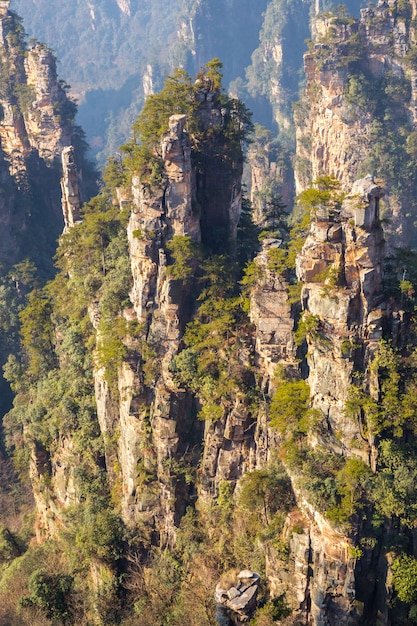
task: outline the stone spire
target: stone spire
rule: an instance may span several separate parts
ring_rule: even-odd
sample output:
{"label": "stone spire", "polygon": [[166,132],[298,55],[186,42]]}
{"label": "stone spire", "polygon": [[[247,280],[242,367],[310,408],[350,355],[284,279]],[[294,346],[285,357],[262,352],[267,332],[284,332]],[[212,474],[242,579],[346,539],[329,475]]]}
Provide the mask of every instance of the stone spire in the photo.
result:
{"label": "stone spire", "polygon": [[64,147],[62,154],[62,161],[63,175],[61,180],[62,200],[62,205],[65,227],[66,230],[75,225],[80,219],[81,197],[80,199],[79,181],[74,146]]}

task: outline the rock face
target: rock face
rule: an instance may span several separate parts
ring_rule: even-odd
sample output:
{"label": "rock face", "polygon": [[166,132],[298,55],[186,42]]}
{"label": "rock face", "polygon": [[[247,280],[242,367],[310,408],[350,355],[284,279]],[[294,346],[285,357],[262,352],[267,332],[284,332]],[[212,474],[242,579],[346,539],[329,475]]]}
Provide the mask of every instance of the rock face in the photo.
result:
{"label": "rock face", "polygon": [[71,143],[72,128],[71,119],[71,104],[57,76],[56,61],[51,50],[39,44],[29,50],[25,63],[28,91],[33,91],[34,99],[24,116],[30,145],[38,151],[40,157],[50,164],[60,155],[64,147],[68,147]]}
{"label": "rock face", "polygon": [[68,229],[80,220],[81,198],[79,184],[79,172],[77,167],[75,151],[72,145],[63,149],[62,154],[62,164],[63,176],[61,180],[62,200],[62,207],[65,229]]}
{"label": "rock face", "polygon": [[[216,170],[212,169],[204,179],[198,180],[191,163],[191,153],[184,115],[173,115],[169,121],[169,133],[161,142],[164,178],[159,188],[151,187],[134,175],[129,198],[119,194],[119,203],[132,202],[133,208],[127,228],[133,281],[131,293],[135,319],[143,326],[143,336],[151,351],[148,355],[142,353],[140,362],[125,363],[119,374],[119,401],[117,406],[112,402],[101,373],[97,371],[96,384],[101,399],[98,405],[99,419],[103,432],[114,432],[115,424],[119,424],[118,459],[121,467],[123,487],[122,505],[123,517],[128,524],[144,521],[159,532],[164,541],[171,543],[174,539],[175,529],[183,512],[185,497],[180,495],[186,488],[175,469],[175,460],[186,454],[189,443],[183,436],[191,427],[198,443],[202,434],[200,424],[192,424],[195,413],[195,405],[191,396],[174,383],[169,365],[179,350],[184,329],[189,317],[195,295],[191,293],[191,286],[174,279],[168,268],[166,242],[175,238],[188,238],[197,245],[201,239],[201,223],[209,219],[213,228],[218,224],[229,229],[233,237],[240,214],[240,170],[233,176],[223,170],[221,174],[224,184],[221,188],[221,197],[215,193],[209,196],[201,214],[195,211],[196,196],[202,185],[212,185]],[[219,123],[219,113],[208,100],[202,106],[202,116],[207,126]],[[154,370],[149,374],[142,374],[143,359]],[[242,430],[242,422],[238,409],[235,419]],[[145,477],[154,475],[153,481]]]}
{"label": "rock face", "polygon": [[[283,565],[271,550],[267,556],[267,574],[274,596],[278,597],[284,593],[291,607],[302,623],[324,626],[335,624],[353,624],[360,623],[360,612],[355,596],[355,579],[356,559],[351,556],[351,544],[348,538],[333,528],[320,513],[306,503],[302,498],[298,498],[298,503],[302,510],[288,517],[286,530],[290,553],[288,564]],[[298,530],[293,532],[294,524]]]}
{"label": "rock face", "polygon": [[237,576],[236,583],[231,586],[220,580],[216,587],[215,594],[215,598],[217,605],[217,610],[216,619],[220,626],[229,626],[232,620],[233,624],[238,625],[248,621],[253,614],[256,607],[256,600],[260,582],[260,575],[249,570],[242,570]]}
{"label": "rock face", "polygon": [[385,255],[383,235],[379,219],[379,205],[383,192],[370,176],[354,183],[351,193],[345,198],[341,211],[331,213],[318,209],[313,219],[311,229],[297,262],[298,277],[303,282],[302,299],[305,315],[315,316],[318,340],[310,343],[308,355],[309,375],[308,380],[314,407],[322,412],[327,435],[332,441],[332,447],[342,454],[352,454],[353,449],[364,458],[371,453],[370,449],[363,448],[363,437],[358,427],[345,414],[344,408],[355,369],[363,372],[367,370],[370,361],[382,336],[382,327],[388,311],[381,290],[382,264]]}
{"label": "rock face", "polygon": [[263,229],[271,225],[266,223],[273,220],[267,216],[274,210],[274,203],[281,205],[281,212],[291,206],[294,190],[292,178],[287,155],[280,153],[278,149],[271,144],[271,137],[260,137],[252,144],[248,152],[248,160],[250,165],[251,177],[250,197],[253,208],[253,221]]}
{"label": "rock face", "polygon": [[[162,152],[166,177],[164,185],[157,194],[137,178],[133,178],[132,189],[133,209],[128,226],[128,233],[133,282],[131,297],[137,320],[144,325],[145,338],[154,351],[153,358],[158,371],[152,389],[147,388],[150,383],[138,377],[137,368],[131,369],[126,365],[119,382],[122,397],[121,412],[120,461],[125,483],[123,508],[126,520],[131,522],[151,514],[160,518],[159,527],[166,538],[172,536],[178,513],[175,509],[175,477],[171,476],[169,462],[181,453],[180,432],[190,415],[191,403],[185,392],[178,392],[167,367],[178,350],[186,319],[184,314],[189,296],[186,289],[181,289],[167,271],[167,261],[164,245],[166,240],[176,236],[189,236],[195,242],[200,241],[200,227],[198,218],[192,210],[193,190],[191,176],[190,145],[185,130],[186,117],[177,115],[170,118],[170,133],[162,140]],[[138,463],[143,465],[144,470],[156,472],[159,484],[139,489],[137,472]],[[144,432],[150,427],[148,445],[144,448]],[[149,404],[152,408],[152,423],[149,422]],[[136,387],[140,393],[132,393]]]}
{"label": "rock face", "polygon": [[296,347],[294,341],[294,319],[289,301],[288,284],[285,278],[268,268],[269,261],[268,252],[280,246],[281,242],[275,239],[264,239],[262,250],[256,258],[256,263],[262,278],[256,284],[251,294],[251,302],[250,317],[256,328],[256,352],[258,356],[260,369],[264,376],[264,381],[271,381],[274,376],[274,372],[278,363],[295,364],[296,356]]}
{"label": "rock face", "polygon": [[75,105],[69,100],[56,72],[56,63],[52,51],[39,43],[27,51],[17,16],[8,10],[10,2],[2,2],[0,8],[0,57],[5,73],[0,88],[0,109],[1,113],[0,130],[0,175],[5,192],[0,201],[3,205],[1,210],[2,234],[0,245],[0,259],[8,266],[17,260],[30,245],[25,240],[30,232],[36,232],[40,223],[48,222],[51,245],[62,230],[62,213],[60,203],[60,164],[62,149],[70,147],[74,128]]}
{"label": "rock face", "polygon": [[11,0],[1,0],[0,5],[0,17],[2,17],[6,15],[9,9]]}
{"label": "rock face", "polygon": [[[272,413],[277,368],[286,370],[309,389],[307,401],[315,422],[305,435],[303,454],[320,449],[342,461],[356,461],[371,472],[376,470],[376,444],[360,420],[348,416],[345,409],[356,374],[360,374],[371,397],[378,396],[378,383],[370,368],[383,330],[393,324],[389,303],[383,295],[381,270],[386,250],[380,215],[383,189],[370,174],[353,182],[363,146],[354,142],[370,134],[370,120],[365,115],[346,121],[345,91],[350,83],[349,68],[340,63],[340,53],[332,41],[318,44],[306,58],[309,94],[315,97],[299,135],[299,160],[305,158],[315,177],[327,174],[340,176],[346,194],[340,206],[321,205],[314,207],[309,232],[296,263],[302,298],[296,304],[290,294],[290,269],[279,273],[270,260],[283,243],[275,237],[266,238],[254,262],[256,279],[249,289],[250,311],[244,337],[226,337],[234,349],[228,375],[234,366],[246,369],[245,388],[236,386],[227,402],[221,397],[204,424],[197,420],[200,398],[180,386],[170,366],[185,347],[184,330],[196,312],[202,284],[193,276],[188,280],[175,273],[173,244],[210,247],[217,253],[229,238],[235,243],[241,208],[242,165],[237,152],[222,151],[214,140],[227,112],[215,104],[213,90],[203,88],[194,94],[200,112],[202,132],[198,155],[192,155],[185,114],[172,115],[167,133],[155,150],[158,172],[134,173],[127,187],[118,189],[112,203],[130,214],[127,229],[132,286],[130,294],[132,307],[121,311],[119,320],[127,329],[121,340],[127,353],[112,382],[96,361],[94,382],[98,421],[103,442],[105,467],[112,492],[117,492],[120,513],[129,530],[140,531],[141,546],[173,546],[186,505],[191,502],[201,511],[217,506],[223,486],[236,503],[247,473],[264,468],[280,451],[296,505],[287,516],[283,531],[274,533],[261,545],[267,556],[266,576],[274,599],[285,595],[295,617],[310,626],[353,625],[362,619],[357,590],[361,575],[354,538],[330,523],[317,504],[310,502],[301,469],[289,463],[286,431],[271,427],[268,410]],[[80,205],[76,161],[64,133],[54,132],[49,148],[43,138],[52,121],[53,74],[47,55],[39,54],[26,65],[43,77],[36,91],[42,114],[22,113],[14,144],[9,143],[10,164],[25,177],[26,161],[37,132],[42,138],[37,149],[48,164],[64,146],[63,206],[67,229],[78,221]],[[74,453],[69,434],[52,455],[38,445],[32,452],[32,477],[43,528],[51,534],[59,527],[62,510],[80,502],[74,479]],[[403,55],[401,22],[380,3],[377,11],[381,30],[374,31],[365,11],[361,23],[333,21],[317,26],[318,37],[333,26],[340,45],[347,45],[351,55],[355,34],[375,40],[369,71],[384,73],[387,62],[386,23],[395,31],[393,44],[399,56]],[[242,571],[238,583],[217,585],[218,620],[243,621],[254,608],[260,578],[252,572]],[[99,305],[93,300],[88,309],[98,348],[101,340]],[[297,349],[293,333],[306,327],[304,345]],[[299,185],[303,187],[307,173],[299,166]],[[275,170],[267,158],[259,169]],[[196,258],[188,260],[193,271],[197,266]],[[310,149],[303,138],[312,136]],[[220,333],[215,326],[209,340]],[[25,135],[26,122],[31,132]]]}
{"label": "rock face", "polygon": [[[407,221],[407,214],[413,213],[409,198],[415,195],[407,185],[405,172],[407,156],[400,156],[404,148],[398,138],[402,133],[411,134],[415,131],[415,71],[411,56],[414,43],[414,36],[407,11],[402,11],[392,2],[380,2],[375,7],[361,10],[361,18],[357,20],[325,15],[316,19],[315,43],[303,57],[307,81],[306,97],[296,106],[295,118],[297,131],[297,156],[295,166],[296,189],[298,193],[321,175],[332,175],[340,181],[344,190],[349,191],[354,181],[371,172],[383,179],[388,190],[385,200],[392,222],[390,229],[409,243],[409,228],[403,226]],[[415,162],[412,157],[409,166],[414,172]]]}
{"label": "rock face", "polygon": [[[384,192],[370,176],[355,182],[339,211],[318,207],[313,215],[309,234],[297,259],[297,275],[302,284],[301,299],[304,317],[314,320],[315,328],[307,338],[307,380],[310,390],[311,405],[321,415],[316,430],[309,435],[311,447],[319,446],[339,456],[353,456],[374,467],[375,451],[372,438],[366,439],[359,424],[345,414],[345,404],[357,370],[369,377],[369,368],[384,326],[389,322],[389,310],[382,294],[382,264],[385,253],[384,239],[379,217],[380,201]],[[297,471],[293,468],[290,472],[296,496],[298,511],[289,515],[284,535],[289,543],[289,561],[283,564],[271,548],[267,554],[267,575],[275,596],[285,593],[292,607],[306,623],[315,625],[360,623],[356,599],[356,561],[352,554],[351,539],[335,529],[305,498]],[[266,239],[256,262],[262,272],[251,293],[251,317],[256,329],[256,348],[264,386],[273,385],[274,370],[278,364],[297,370],[296,351],[293,334],[294,315],[288,302],[288,286],[284,278],[268,269],[268,250],[280,242]],[[254,430],[255,444],[259,431]]]}

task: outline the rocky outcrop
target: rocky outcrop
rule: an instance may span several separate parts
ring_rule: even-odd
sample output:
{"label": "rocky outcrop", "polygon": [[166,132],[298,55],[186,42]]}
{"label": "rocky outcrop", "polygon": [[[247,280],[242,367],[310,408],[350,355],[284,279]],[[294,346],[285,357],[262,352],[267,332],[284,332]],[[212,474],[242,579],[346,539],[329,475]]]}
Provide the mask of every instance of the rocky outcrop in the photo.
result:
{"label": "rocky outcrop", "polygon": [[[116,421],[119,434],[117,454],[122,474],[122,507],[124,519],[130,524],[143,520],[160,532],[163,541],[171,542],[185,502],[180,492],[185,488],[178,461],[187,451],[190,443],[183,439],[183,433],[189,427],[196,411],[191,396],[174,383],[168,366],[179,350],[183,333],[192,305],[191,285],[175,279],[169,269],[166,244],[174,238],[187,238],[196,244],[201,240],[200,221],[202,217],[194,208],[197,190],[191,160],[191,153],[184,115],[173,115],[169,122],[170,133],[161,141],[163,177],[160,185],[151,187],[137,176],[133,177],[130,197],[119,194],[120,203],[131,202],[133,207],[127,228],[133,281],[131,296],[134,310],[127,314],[141,325],[143,345],[135,348],[140,351],[139,360],[125,363],[119,374],[119,397],[116,420],[110,417],[107,409],[108,395],[101,393],[103,400],[99,405],[100,422],[103,429],[114,432]],[[238,195],[232,195],[232,199],[216,208],[217,214],[213,217],[235,229],[240,208]],[[216,111],[209,102],[202,111],[208,126],[219,119]],[[192,426],[197,436],[202,437],[199,424]],[[96,375],[100,389],[105,391],[98,371]],[[204,209],[206,217],[210,212],[210,199]]]}
{"label": "rocky outcrop", "polygon": [[[311,160],[311,180],[325,174],[334,175],[347,190],[358,176],[362,162],[371,146],[370,128],[374,118],[359,108],[359,115],[354,115],[347,96],[348,86],[353,73],[350,58],[367,64],[366,70],[371,76],[380,78],[387,72],[402,73],[401,61],[408,49],[404,19],[400,15],[396,18],[385,2],[380,2],[376,8],[362,10],[360,20],[340,20],[336,17],[317,17],[316,22],[316,45],[303,57],[307,81],[308,110],[302,113],[308,121],[304,128],[297,118],[298,158]],[[301,179],[303,175],[296,167],[296,180],[298,193],[305,185]],[[367,51],[366,59],[362,59],[359,47]],[[300,110],[296,117],[302,116]]]}
{"label": "rocky outcrop", "polygon": [[[140,548],[173,546],[186,505],[192,501],[200,511],[218,506],[222,486],[226,484],[231,512],[234,504],[232,494],[245,474],[264,467],[281,450],[285,468],[286,431],[273,430],[268,417],[278,366],[308,383],[315,426],[302,434],[304,450],[322,449],[340,459],[360,459],[375,472],[376,444],[358,419],[353,419],[344,411],[356,373],[360,373],[369,394],[377,395],[377,382],[369,369],[383,330],[391,323],[388,303],[382,293],[382,267],[385,251],[380,215],[382,188],[371,175],[352,184],[363,146],[353,142],[370,132],[366,115],[346,123],[344,93],[350,80],[348,67],[341,64],[335,49],[329,59],[318,54],[329,44],[321,42],[306,58],[310,94],[315,97],[304,123],[313,144],[300,140],[314,175],[329,174],[338,175],[347,194],[340,207],[319,205],[313,211],[310,231],[297,260],[297,274],[302,286],[300,302],[295,303],[288,267],[279,272],[270,261],[283,242],[272,236],[264,240],[253,265],[256,278],[250,289],[250,325],[245,317],[245,337],[228,336],[216,355],[230,359],[230,379],[233,365],[246,371],[245,384],[236,384],[227,398],[221,397],[204,423],[197,421],[200,399],[180,386],[170,367],[183,349],[184,329],[195,313],[202,283],[194,276],[198,259],[188,259],[191,276],[177,275],[172,243],[202,244],[218,254],[233,250],[241,209],[242,164],[237,151],[219,139],[227,110],[215,105],[216,96],[203,80],[193,96],[200,112],[201,132],[197,153],[192,158],[186,115],[172,115],[166,134],[141,172],[131,172],[130,185],[114,193],[113,204],[130,213],[127,230],[132,280],[131,307],[120,312],[117,320],[126,331],[122,339],[126,352],[112,380],[96,359],[94,385],[99,428],[102,436],[105,459],[100,458],[122,518],[132,532],[140,531]],[[280,536],[259,540],[259,548],[267,553],[267,576],[274,599],[285,593],[291,608],[309,626],[360,623],[360,609],[356,595],[357,553],[352,538],[341,528],[335,528],[309,499],[300,470],[289,463],[287,469],[297,506],[290,511]],[[21,112],[13,164],[25,173],[25,157],[36,149],[49,167],[63,146],[63,208],[67,229],[77,224],[80,210],[79,180],[75,156],[64,132],[55,132],[54,96],[64,105],[48,55],[39,48],[25,63],[40,111],[38,118],[31,109]],[[52,454],[35,445],[30,466],[42,528],[54,534],[62,521],[62,510],[81,502],[74,478],[74,451],[69,433]],[[243,621],[254,608],[259,577],[245,570],[238,584],[218,586],[216,598],[229,619],[233,610]],[[363,13],[361,25],[328,21],[326,29],[334,26],[340,43],[350,44],[354,36],[378,38]],[[264,154],[254,171],[254,193],[262,189],[262,177],[280,178],[277,161]],[[98,350],[102,342],[99,304],[91,301],[89,311]],[[385,30],[371,60],[371,67],[385,63]],[[294,329],[306,325],[305,345],[296,349]],[[403,53],[399,25],[395,39],[399,56]],[[380,5],[383,22],[392,19]],[[44,141],[51,130],[51,142]],[[286,542],[280,553],[279,542]]]}
{"label": "rocky outcrop", "polygon": [[186,116],[171,116],[170,121],[170,134],[162,141],[162,152],[167,181],[157,194],[145,184],[141,183],[138,177],[133,178],[132,191],[134,207],[128,227],[128,234],[134,284],[131,297],[139,321],[144,323],[149,313],[158,308],[158,303],[154,301],[162,292],[162,282],[172,282],[167,279],[165,269],[167,264],[166,255],[162,246],[164,241],[174,236],[189,236],[197,243],[200,239],[200,226],[198,217],[192,210],[193,193],[191,174],[190,148],[188,138],[184,130]]}
{"label": "rocky outcrop", "polygon": [[[53,242],[62,230],[62,212],[60,198],[60,164],[63,148],[70,148],[74,126],[75,105],[68,98],[62,82],[57,77],[56,62],[51,50],[38,43],[28,50],[18,17],[8,10],[10,2],[2,2],[0,8],[0,58],[3,70],[3,76],[0,87],[0,109],[1,113],[0,130],[0,175],[4,192],[1,201],[3,205],[0,219],[3,225],[0,247],[0,256],[7,265],[12,264],[24,254],[23,249],[28,244],[23,242],[30,232],[36,232],[40,227],[40,222],[49,224],[47,240]],[[34,224],[35,217],[40,212],[44,216]]]}
{"label": "rocky outcrop", "polygon": [[316,327],[314,334],[306,337],[309,344],[308,360],[309,370],[308,382],[310,387],[313,407],[319,409],[323,417],[324,436],[329,439],[328,445],[340,454],[359,454],[366,462],[370,462],[371,449],[363,446],[363,436],[358,425],[346,416],[344,408],[355,371],[366,372],[382,335],[384,320],[388,313],[381,286],[384,252],[384,240],[379,218],[379,205],[383,192],[370,176],[355,183],[350,194],[345,199],[340,212],[318,208],[313,218],[310,233],[297,260],[298,277],[303,282],[302,301],[305,316],[314,316]]}
{"label": "rocky outcrop", "polygon": [[413,134],[415,130],[415,95],[414,64],[412,60],[413,34],[407,8],[401,9],[396,3],[380,1],[376,7],[361,10],[361,19],[325,15],[316,19],[315,43],[303,57],[307,81],[306,95],[296,106],[295,116],[297,131],[297,155],[295,165],[296,191],[300,192],[320,176],[331,175],[340,181],[344,190],[348,191],[355,180],[371,172],[383,179],[387,187],[386,202],[392,222],[389,231],[403,237],[404,242],[409,242],[410,229],[404,226],[415,209],[410,207],[410,199],[414,195],[405,172],[408,167],[414,172],[415,161],[412,156],[409,165],[399,137]]}
{"label": "rocky outcrop", "polygon": [[[302,284],[301,301],[303,309],[302,318],[314,321],[306,337],[308,349],[306,360],[307,367],[302,368],[310,389],[311,407],[317,410],[318,424],[308,435],[309,445],[326,450],[341,457],[356,456],[375,469],[376,453],[372,436],[364,437],[362,425],[346,415],[345,406],[357,372],[361,372],[371,391],[375,382],[369,370],[383,330],[390,324],[389,308],[382,289],[382,265],[385,254],[384,238],[379,213],[383,189],[369,176],[355,182],[339,210],[319,206],[313,213],[309,234],[297,259],[297,275]],[[306,498],[303,479],[294,467],[289,470],[298,506],[288,516],[281,539],[289,545],[289,560],[283,560],[270,545],[267,550],[267,576],[274,597],[284,594],[295,613],[305,623],[315,625],[359,623],[361,608],[356,599],[356,560],[351,538],[333,526]],[[258,269],[257,279],[251,291],[251,319],[255,327],[256,351],[262,387],[272,393],[274,385],[274,374],[278,363],[294,372],[299,368],[294,340],[295,310],[290,306],[287,281],[270,268],[268,252],[281,244],[278,240],[265,239],[261,253],[254,259]],[[280,437],[266,424],[261,438],[261,418],[254,432],[253,449],[280,445]],[[255,466],[262,466],[267,458],[254,454]]]}
{"label": "rocky outcrop", "polygon": [[[250,198],[253,209],[253,221],[262,228],[274,228],[273,220],[269,214],[287,211],[291,205],[294,191],[292,176],[290,172],[288,155],[281,152],[282,148],[272,144],[271,137],[267,135],[264,137],[260,137],[253,142],[248,151],[248,160],[250,167],[251,175]],[[274,204],[281,207],[274,210]],[[274,220],[278,222],[278,215],[276,215]]]}
{"label": "rocky outcrop", "polygon": [[[157,192],[134,176],[131,190],[133,207],[128,227],[128,234],[133,281],[131,296],[136,320],[143,326],[143,337],[149,347],[149,354],[142,353],[141,359],[151,360],[154,373],[144,377],[140,362],[125,363],[119,375],[119,401],[117,421],[119,428],[118,456],[122,473],[123,489],[122,506],[125,519],[130,524],[142,519],[156,525],[166,541],[171,541],[177,519],[176,502],[176,479],[169,463],[181,454],[180,434],[183,422],[189,419],[191,404],[185,392],[177,391],[168,368],[170,362],[178,351],[188,309],[187,301],[189,295],[167,271],[166,241],[176,236],[187,236],[197,243],[200,238],[200,227],[198,218],[192,210],[193,195],[189,141],[185,129],[186,116],[178,115],[170,117],[170,133],[162,141],[162,155],[165,180]],[[103,404],[100,420],[104,424],[108,419],[108,412]],[[156,482],[147,478],[156,475]]]}
{"label": "rocky outcrop", "polygon": [[0,17],[6,16],[10,6],[11,0],[1,0],[0,3]]}
{"label": "rocky outcrop", "polygon": [[335,624],[354,624],[360,621],[360,607],[356,600],[355,587],[355,576],[356,562],[350,540],[342,533],[335,530],[319,512],[305,502],[298,493],[299,509],[288,516],[284,536],[289,546],[289,558],[287,562],[280,560],[272,549],[267,551],[267,564],[266,573],[274,596],[278,597],[284,594],[291,607],[302,623],[323,626]]}
{"label": "rocky outcrop", "polygon": [[62,204],[62,208],[64,219],[64,223],[65,229],[72,227],[80,220],[81,198],[80,194],[79,181],[80,174],[77,165],[74,147],[70,146],[62,150],[62,164],[63,176],[61,180]]}
{"label": "rocky outcrop", "polygon": [[281,242],[277,239],[264,239],[261,252],[257,255],[255,262],[260,276],[251,292],[251,299],[250,318],[256,329],[255,346],[260,371],[262,372],[264,383],[262,387],[269,384],[273,379],[277,364],[282,363],[295,365],[296,359],[296,348],[294,340],[294,318],[289,300],[288,283],[284,275],[279,274],[269,268],[270,259],[268,253],[275,248],[280,248]]}
{"label": "rocky outcrop", "polygon": [[25,62],[25,70],[27,78],[27,91],[30,95],[27,109],[23,111],[24,120],[30,146],[38,152],[40,158],[51,164],[55,159],[59,158],[64,147],[70,146],[73,127],[73,103],[69,100],[63,87],[63,81],[58,80],[56,68],[56,61],[51,50],[39,43],[29,50]]}
{"label": "rocky outcrop", "polygon": [[215,589],[215,598],[217,605],[216,619],[220,626],[229,626],[231,617],[234,624],[238,625],[247,622],[253,614],[256,606],[257,595],[260,583],[260,575],[249,570],[243,570],[237,575],[237,579],[230,584],[230,581],[226,581],[225,578],[220,580]]}

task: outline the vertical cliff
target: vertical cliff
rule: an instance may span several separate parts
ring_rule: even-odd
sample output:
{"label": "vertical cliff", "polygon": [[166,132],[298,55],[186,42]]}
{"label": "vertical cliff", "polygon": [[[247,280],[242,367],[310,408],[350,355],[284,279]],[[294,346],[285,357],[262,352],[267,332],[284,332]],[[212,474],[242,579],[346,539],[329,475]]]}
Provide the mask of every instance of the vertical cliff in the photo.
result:
{"label": "vertical cliff", "polygon": [[[3,199],[2,219],[4,227],[0,255],[4,263],[9,266],[21,259],[23,255],[29,256],[37,263],[49,265],[57,237],[62,229],[62,217],[60,193],[61,163],[61,152],[76,140],[77,131],[74,127],[75,105],[68,97],[64,82],[58,79],[55,58],[46,46],[35,43],[28,50],[21,19],[9,9],[10,3],[4,1],[0,18],[0,57],[2,72],[0,91],[1,118],[0,129]],[[83,154],[77,146],[80,165],[83,161]],[[38,250],[35,243],[43,239]]]}
{"label": "vertical cliff", "polygon": [[403,226],[415,211],[413,203],[414,158],[412,145],[415,130],[414,113],[413,49],[414,41],[411,7],[394,4],[379,3],[375,8],[362,9],[360,19],[354,19],[341,12],[337,15],[325,15],[316,19],[316,36],[304,58],[307,82],[306,95],[296,106],[297,148],[295,172],[297,191],[305,188],[308,182],[324,174],[336,176],[347,191],[356,178],[372,173],[383,179],[389,190],[384,201],[389,206],[392,229],[404,234],[404,241],[409,243],[410,229]]}

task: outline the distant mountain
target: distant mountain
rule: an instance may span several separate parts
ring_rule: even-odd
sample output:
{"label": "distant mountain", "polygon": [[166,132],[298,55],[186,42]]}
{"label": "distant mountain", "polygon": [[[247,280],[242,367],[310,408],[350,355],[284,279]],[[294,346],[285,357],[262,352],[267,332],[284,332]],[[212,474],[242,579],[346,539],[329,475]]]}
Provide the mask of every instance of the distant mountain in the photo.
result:
{"label": "distant mountain", "polygon": [[[284,139],[294,145],[292,102],[297,99],[302,79],[302,55],[307,49],[305,41],[311,34],[310,23],[318,2],[297,0],[174,0],[168,3],[163,0],[91,0],[85,3],[78,3],[67,0],[12,0],[11,8],[23,17],[29,37],[35,36],[53,48],[60,61],[60,74],[65,77],[79,103],[78,121],[84,128],[93,153],[101,164],[129,137],[132,121],[141,109],[146,93],[160,90],[165,75],[180,65],[193,75],[211,58],[218,57],[224,63],[224,86],[244,100],[253,111],[255,120],[284,135]],[[352,0],[347,4],[350,11],[358,14],[359,0]],[[328,9],[334,2],[320,3],[320,10]]]}

